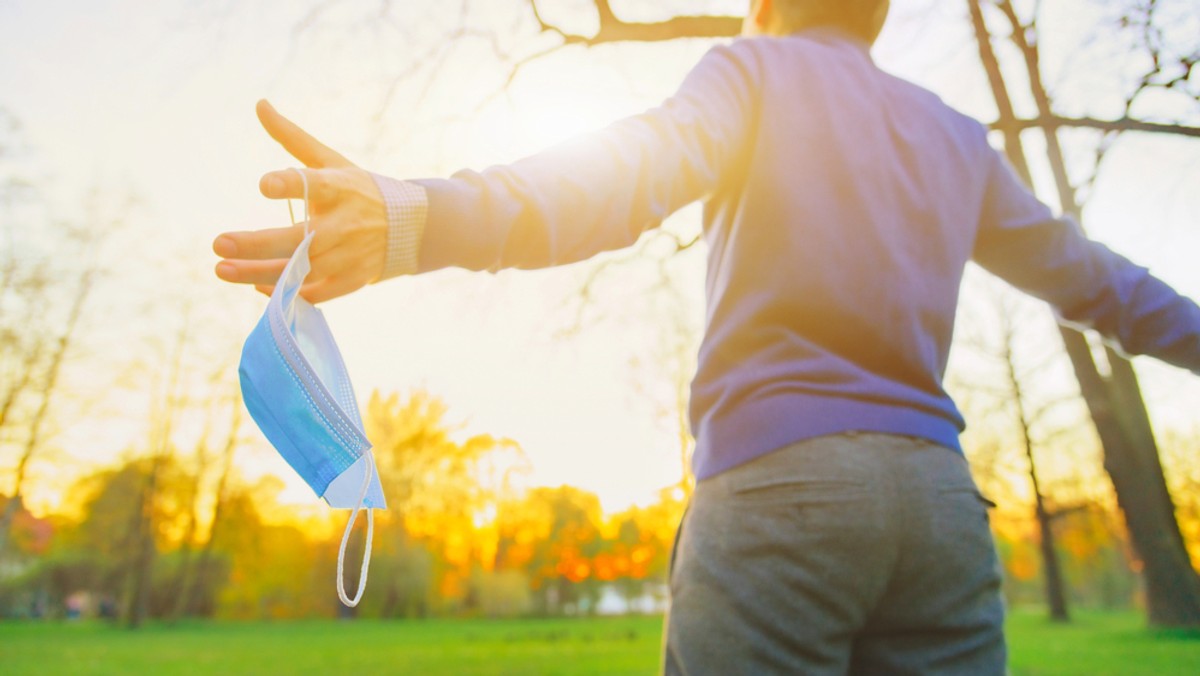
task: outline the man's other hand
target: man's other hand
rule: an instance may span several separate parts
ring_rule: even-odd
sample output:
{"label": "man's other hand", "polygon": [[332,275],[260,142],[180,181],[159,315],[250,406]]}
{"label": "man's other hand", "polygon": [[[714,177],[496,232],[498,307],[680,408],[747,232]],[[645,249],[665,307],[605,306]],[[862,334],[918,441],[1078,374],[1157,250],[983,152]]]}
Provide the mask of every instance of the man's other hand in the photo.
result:
{"label": "man's other hand", "polygon": [[[310,249],[311,270],[300,292],[305,299],[317,303],[350,293],[378,279],[382,273],[386,252],[387,221],[386,208],[373,179],[370,175],[281,115],[266,100],[258,101],[256,111],[263,128],[294,157],[308,168],[303,170],[308,183],[310,224],[315,234]],[[213,251],[223,259],[216,266],[217,277],[228,282],[251,284],[264,293],[270,293],[295,249],[304,237],[304,222],[291,227],[223,233],[214,240]],[[259,187],[263,195],[272,199],[304,199],[304,185],[296,170],[286,169],[267,173],[261,178]]]}

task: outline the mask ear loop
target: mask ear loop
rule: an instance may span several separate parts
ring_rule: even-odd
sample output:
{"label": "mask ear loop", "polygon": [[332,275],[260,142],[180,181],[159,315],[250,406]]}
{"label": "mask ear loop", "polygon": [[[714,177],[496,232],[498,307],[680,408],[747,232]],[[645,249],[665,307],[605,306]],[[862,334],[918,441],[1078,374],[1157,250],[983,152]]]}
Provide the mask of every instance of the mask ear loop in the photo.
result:
{"label": "mask ear loop", "polygon": [[355,508],[351,515],[344,532],[339,549],[337,565],[337,592],[342,603],[348,607],[356,607],[363,596],[367,580],[371,555],[373,538],[373,511],[370,507],[366,508],[367,516],[367,534],[357,591],[352,599],[346,595],[344,583],[344,558],[350,534],[359,512],[363,507],[372,480],[376,474],[375,460],[371,449],[367,449],[364,456],[367,460],[359,499]]}
{"label": "mask ear loop", "polygon": [[[301,169],[295,168],[289,168],[299,175],[302,183],[303,189],[304,219],[304,227],[306,236],[310,234],[310,222],[311,222],[309,210],[309,188],[306,175]],[[287,203],[291,220],[293,225],[298,225],[295,215],[291,199],[288,199]]]}

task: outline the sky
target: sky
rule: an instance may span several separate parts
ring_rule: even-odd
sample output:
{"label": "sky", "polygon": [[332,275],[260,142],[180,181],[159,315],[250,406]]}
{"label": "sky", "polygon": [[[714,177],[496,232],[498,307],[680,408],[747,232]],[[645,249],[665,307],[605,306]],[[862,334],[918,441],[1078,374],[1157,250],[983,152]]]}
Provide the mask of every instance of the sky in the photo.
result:
{"label": "sky", "polygon": [[[284,113],[363,166],[393,176],[432,176],[504,162],[653,105],[671,91],[708,45],[705,41],[561,51],[530,64],[502,96],[492,97],[508,71],[493,49],[532,51],[547,38],[529,38],[528,16],[504,2],[477,3],[467,20],[488,37],[448,43],[443,36],[459,24],[457,2],[408,2],[403,18],[381,20],[359,3],[341,3],[314,18],[305,2],[224,3],[0,0],[0,106],[19,119],[29,151],[26,161],[60,216],[100,224],[102,213],[81,198],[96,189],[108,205],[131,193],[137,205],[103,247],[109,270],[87,319],[89,347],[74,357],[67,374],[74,396],[56,419],[56,454],[34,468],[33,507],[53,508],[72,469],[82,471],[114,462],[143,439],[172,335],[189,306],[195,345],[186,358],[191,378],[234,374],[233,358],[264,306],[264,298],[215,280],[210,242],[221,231],[286,225],[287,208],[257,195],[258,176],[293,163],[256,125],[254,102],[267,97]],[[324,306],[362,401],[373,391],[428,391],[444,400],[463,433],[485,433],[516,439],[531,460],[533,484],[569,483],[598,493],[608,510],[648,501],[680,477],[678,439],[668,404],[672,369],[646,367],[646,354],[675,339],[672,326],[654,322],[663,301],[647,293],[655,278],[647,266],[624,266],[602,279],[580,325],[578,291],[591,268],[586,264],[549,271],[482,274],[448,271],[382,284]],[[1144,136],[1121,141],[1114,148],[1085,215],[1090,232],[1194,297],[1200,297],[1200,273],[1194,265],[1200,197],[1200,143]],[[994,111],[957,3],[899,0],[874,55],[884,68],[928,86],[952,104],[987,120]],[[1070,54],[1095,47],[1073,18],[1098,17],[1097,3],[1073,0],[1048,7],[1043,48],[1050,83],[1065,82],[1062,106],[1106,112],[1112,104]],[[1186,423],[1200,398],[1195,377],[1139,360],[1155,418]],[[702,254],[693,251],[672,265],[680,290],[674,323],[696,326],[702,313]],[[273,472],[288,481],[284,499],[307,505],[315,501],[255,432],[239,461],[250,476]],[[549,15],[586,32],[590,16],[567,1],[543,3]],[[688,3],[696,11],[739,12],[742,1]],[[666,4],[613,3],[632,18]],[[687,232],[698,220],[694,208],[678,215],[669,226]],[[181,435],[199,425],[181,421]]]}

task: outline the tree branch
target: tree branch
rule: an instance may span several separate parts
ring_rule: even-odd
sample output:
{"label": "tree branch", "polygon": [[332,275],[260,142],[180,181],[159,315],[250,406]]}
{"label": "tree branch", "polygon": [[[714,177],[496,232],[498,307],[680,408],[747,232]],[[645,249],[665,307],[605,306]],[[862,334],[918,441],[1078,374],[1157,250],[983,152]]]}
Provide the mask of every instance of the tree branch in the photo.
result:
{"label": "tree branch", "polygon": [[678,16],[659,22],[627,22],[618,18],[612,10],[607,0],[594,0],[600,26],[594,35],[588,36],[569,32],[544,20],[538,8],[536,0],[530,0],[530,6],[542,32],[557,33],[563,40],[563,44],[580,44],[588,47],[606,43],[623,42],[659,42],[682,38],[708,38],[731,37],[740,34],[743,21],[742,17],[700,15]]}
{"label": "tree branch", "polygon": [[1009,122],[999,120],[991,123],[988,127],[1000,131],[1021,131],[1033,128],[1039,128],[1049,131],[1064,127],[1093,129],[1108,132],[1123,132],[1128,131],[1169,134],[1196,138],[1200,138],[1200,127],[1193,127],[1181,124],[1157,123],[1128,118],[1113,120],[1103,120],[1089,117],[1079,118],[1070,118],[1057,115],[1050,115],[1027,119],[1014,119]]}

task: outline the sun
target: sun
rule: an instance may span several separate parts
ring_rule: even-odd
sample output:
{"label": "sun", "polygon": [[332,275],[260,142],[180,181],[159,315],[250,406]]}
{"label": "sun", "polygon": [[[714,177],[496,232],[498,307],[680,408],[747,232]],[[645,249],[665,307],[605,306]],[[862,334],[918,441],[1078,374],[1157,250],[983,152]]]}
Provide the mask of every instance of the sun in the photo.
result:
{"label": "sun", "polygon": [[521,130],[533,140],[544,145],[556,144],[581,135],[599,128],[609,121],[599,116],[595,109],[580,101],[553,94],[543,94],[539,96],[530,96],[519,104]]}
{"label": "sun", "polygon": [[514,87],[507,99],[511,125],[510,132],[519,136],[519,142],[535,150],[569,140],[603,128],[629,112],[621,109],[618,103],[597,89],[584,86],[564,85],[556,77],[549,80],[527,83]]}

